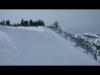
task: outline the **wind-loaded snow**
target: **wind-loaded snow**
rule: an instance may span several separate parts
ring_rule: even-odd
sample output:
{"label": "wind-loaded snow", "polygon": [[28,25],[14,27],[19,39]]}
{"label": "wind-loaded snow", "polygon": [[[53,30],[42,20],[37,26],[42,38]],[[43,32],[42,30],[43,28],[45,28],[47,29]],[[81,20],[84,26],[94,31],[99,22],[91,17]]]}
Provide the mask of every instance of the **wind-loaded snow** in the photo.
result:
{"label": "wind-loaded snow", "polygon": [[71,44],[70,40],[67,40],[57,34],[51,30],[44,27],[36,27],[38,28],[32,27],[14,27],[0,26],[0,65],[100,65],[100,63],[97,62],[87,55],[83,53],[81,48],[76,48]]}

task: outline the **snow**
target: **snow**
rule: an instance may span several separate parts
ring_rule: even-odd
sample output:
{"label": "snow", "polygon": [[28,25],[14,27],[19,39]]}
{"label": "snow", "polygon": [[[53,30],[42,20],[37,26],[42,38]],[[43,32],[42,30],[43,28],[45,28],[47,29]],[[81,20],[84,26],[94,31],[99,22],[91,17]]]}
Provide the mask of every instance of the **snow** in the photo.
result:
{"label": "snow", "polygon": [[36,27],[38,28],[32,27],[15,27],[4,26],[6,27],[0,26],[0,65],[100,65],[98,62],[91,58],[87,55],[83,53],[81,48],[76,48],[72,45],[71,41],[65,39],[57,34],[51,30],[44,27]]}
{"label": "snow", "polygon": [[20,27],[16,27],[18,28],[26,30],[32,30],[39,31],[43,31],[44,30],[42,26],[34,27],[28,27],[18,26]]}
{"label": "snow", "polygon": [[89,35],[93,36],[98,37],[100,38],[96,33],[90,33],[88,32],[83,34],[88,35]]}

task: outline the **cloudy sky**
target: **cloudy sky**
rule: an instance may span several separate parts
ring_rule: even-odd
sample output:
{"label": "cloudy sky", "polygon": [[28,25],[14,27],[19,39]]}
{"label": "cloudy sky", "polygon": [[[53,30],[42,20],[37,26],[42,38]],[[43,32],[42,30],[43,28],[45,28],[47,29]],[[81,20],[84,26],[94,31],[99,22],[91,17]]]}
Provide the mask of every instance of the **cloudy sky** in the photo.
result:
{"label": "cloudy sky", "polygon": [[67,10],[69,9],[63,10],[42,10],[44,9],[40,10],[23,10],[19,9],[21,10],[0,10],[0,21],[8,19],[12,22],[11,23],[17,22],[21,22],[19,21],[23,18],[25,20],[33,19],[34,20],[40,19],[45,20],[43,21],[47,24],[45,25],[51,25],[56,21],[58,21],[59,25],[65,30],[69,32],[100,32],[100,10],[74,10],[76,9],[72,10]]}

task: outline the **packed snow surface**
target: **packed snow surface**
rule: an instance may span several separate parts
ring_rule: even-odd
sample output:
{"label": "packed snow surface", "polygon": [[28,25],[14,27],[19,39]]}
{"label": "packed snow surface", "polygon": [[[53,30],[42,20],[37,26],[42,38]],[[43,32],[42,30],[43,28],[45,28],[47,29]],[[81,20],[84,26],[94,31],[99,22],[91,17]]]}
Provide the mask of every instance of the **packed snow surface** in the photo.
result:
{"label": "packed snow surface", "polygon": [[14,27],[4,26],[0,26],[0,65],[100,65],[100,63],[99,63],[92,58],[88,56],[89,55],[83,53],[81,48],[75,48],[71,42],[70,40],[67,40],[57,34],[51,30],[44,27],[36,27],[38,28],[32,27]]}

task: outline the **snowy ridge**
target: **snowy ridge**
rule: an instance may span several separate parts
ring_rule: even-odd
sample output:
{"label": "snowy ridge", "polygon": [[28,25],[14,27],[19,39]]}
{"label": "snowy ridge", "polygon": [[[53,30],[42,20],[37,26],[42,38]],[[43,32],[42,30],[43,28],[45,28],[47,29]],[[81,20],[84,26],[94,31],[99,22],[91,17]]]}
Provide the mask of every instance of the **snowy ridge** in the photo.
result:
{"label": "snowy ridge", "polygon": [[49,28],[58,34],[63,37],[68,41],[69,40],[73,42],[71,44],[76,47],[80,47],[85,50],[82,52],[84,52],[88,54],[93,56],[93,58],[99,62],[100,61],[99,57],[100,59],[100,40],[99,35],[95,34],[86,33],[88,34],[84,33],[70,33],[64,32],[58,25],[57,27],[53,26],[48,26],[48,28]]}
{"label": "snowy ridge", "polygon": [[[0,38],[0,65],[100,65],[100,63],[97,62],[82,52],[81,48],[76,48],[72,45],[70,41],[68,41],[51,30],[46,28],[47,27],[39,27],[35,29],[33,27],[31,28],[25,28],[27,29],[20,27],[22,28],[14,27],[6,27],[0,26],[0,32],[1,32],[0,36],[2,36],[2,38]],[[6,42],[4,42],[4,39],[6,39]],[[1,51],[4,50],[5,50],[5,52]],[[7,44],[5,43],[9,43],[9,45]],[[11,39],[10,40],[10,41],[7,40]]]}
{"label": "snowy ridge", "polygon": [[[96,57],[93,58],[97,60],[100,60],[100,59],[97,59],[100,58],[100,37],[97,34],[92,34],[92,33],[90,34],[89,33],[74,33],[74,34],[72,34],[73,38],[74,38],[74,42],[76,42],[76,44],[78,44],[81,47],[88,51],[87,52],[89,51],[92,54],[97,57]],[[77,39],[75,40],[75,39]],[[76,41],[77,40],[77,41]],[[92,51],[92,52],[91,52]]]}

